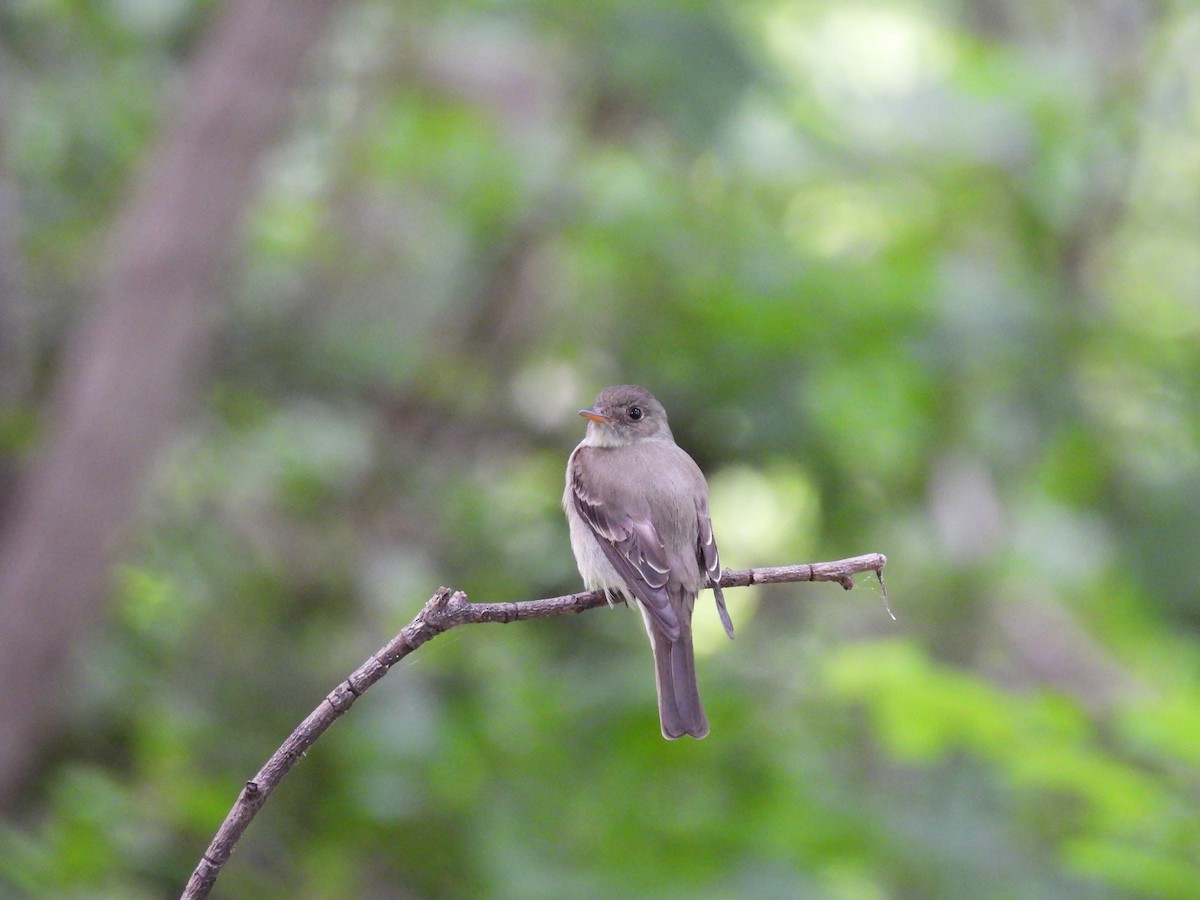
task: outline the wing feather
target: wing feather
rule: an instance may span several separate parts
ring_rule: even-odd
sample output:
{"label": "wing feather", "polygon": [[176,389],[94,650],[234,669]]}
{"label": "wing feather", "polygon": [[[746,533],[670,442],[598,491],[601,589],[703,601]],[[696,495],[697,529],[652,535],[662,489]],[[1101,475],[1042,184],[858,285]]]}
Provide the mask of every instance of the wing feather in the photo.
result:
{"label": "wing feather", "polygon": [[663,542],[648,514],[616,513],[601,502],[583,470],[581,462],[584,453],[592,448],[581,447],[575,453],[571,467],[571,491],[575,509],[592,531],[606,557],[625,582],[630,592],[640,601],[657,626],[670,641],[680,637],[680,623],[676,612],[672,607],[667,589],[670,567]]}
{"label": "wing feather", "polygon": [[702,496],[697,501],[698,537],[697,558],[708,577],[722,625],[730,639],[734,639],[734,628],[724,601],[722,589],[719,584],[720,576],[720,562],[706,499]]}

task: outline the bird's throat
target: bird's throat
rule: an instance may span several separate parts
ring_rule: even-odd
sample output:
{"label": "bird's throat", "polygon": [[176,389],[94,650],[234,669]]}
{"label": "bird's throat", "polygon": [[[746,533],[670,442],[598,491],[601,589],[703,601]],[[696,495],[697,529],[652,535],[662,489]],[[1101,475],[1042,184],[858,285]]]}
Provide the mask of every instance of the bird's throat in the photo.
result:
{"label": "bird's throat", "polygon": [[582,445],[590,447],[611,449],[623,446],[627,443],[617,431],[611,426],[592,422],[588,425]]}

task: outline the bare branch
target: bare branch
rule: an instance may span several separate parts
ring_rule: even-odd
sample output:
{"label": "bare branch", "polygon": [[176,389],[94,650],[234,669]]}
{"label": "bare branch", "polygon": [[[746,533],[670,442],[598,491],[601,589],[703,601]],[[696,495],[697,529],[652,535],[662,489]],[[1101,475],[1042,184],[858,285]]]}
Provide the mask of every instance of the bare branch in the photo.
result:
{"label": "bare branch", "polygon": [[[472,603],[463,592],[442,587],[430,598],[416,617],[336,688],[312,711],[245,786],[190,878],[180,900],[196,900],[207,897],[243,833],[277,785],[322,734],[363,694],[386,674],[393,665],[437,635],[462,624],[505,623],[581,613],[608,604],[604,591],[590,591],[524,602]],[[883,586],[882,571],[886,563],[885,555],[876,553],[841,560],[800,565],[722,571],[719,586],[729,588],[771,583],[814,581],[835,581],[848,590],[854,586],[853,575],[873,571]]]}

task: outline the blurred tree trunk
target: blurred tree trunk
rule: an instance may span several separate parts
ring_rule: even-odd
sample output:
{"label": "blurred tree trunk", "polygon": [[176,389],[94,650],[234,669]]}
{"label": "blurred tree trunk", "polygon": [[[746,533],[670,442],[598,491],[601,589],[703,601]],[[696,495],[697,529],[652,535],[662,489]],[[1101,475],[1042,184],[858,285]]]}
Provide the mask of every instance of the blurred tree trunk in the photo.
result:
{"label": "blurred tree trunk", "polygon": [[338,0],[230,0],[199,49],[178,107],[113,231],[106,271],[98,277],[97,300],[67,345],[40,453],[32,460],[0,542],[0,798],[11,798],[56,720],[76,647],[97,621],[107,596],[106,569],[133,513],[146,475],[209,351],[223,301],[221,291],[259,165],[286,123],[307,53],[324,34]]}
{"label": "blurred tree trunk", "polygon": [[[18,248],[20,211],[14,180],[5,163],[5,134],[0,131],[0,416],[18,406],[26,394],[29,370],[24,351],[24,321],[27,308],[23,287],[22,266]],[[5,114],[7,102],[0,84],[0,129],[7,120]],[[3,65],[0,59],[0,80],[2,80]],[[0,500],[0,511],[4,507]]]}
{"label": "blurred tree trunk", "polygon": [[[15,427],[9,417],[15,417],[25,403],[31,372],[27,357],[25,323],[29,305],[23,288],[22,262],[19,250],[19,229],[20,213],[15,180],[7,165],[6,132],[8,102],[6,72],[7,62],[0,48],[0,429]],[[16,476],[16,457],[12,438],[0,435],[0,523],[6,520]]]}

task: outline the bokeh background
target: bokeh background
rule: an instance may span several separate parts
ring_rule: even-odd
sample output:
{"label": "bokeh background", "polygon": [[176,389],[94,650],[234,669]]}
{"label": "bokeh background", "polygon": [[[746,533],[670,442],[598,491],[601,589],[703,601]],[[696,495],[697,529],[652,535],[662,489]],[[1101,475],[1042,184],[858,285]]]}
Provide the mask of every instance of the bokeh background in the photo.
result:
{"label": "bokeh background", "polygon": [[[219,897],[1193,898],[1200,888],[1200,8],[1184,0],[414,2],[344,1],[263,49],[262,74],[234,86],[281,117],[265,150],[219,140],[164,182],[146,174],[182,138],[211,60],[250,29],[219,27],[240,12],[286,21],[289,4],[260,0],[20,0],[0,10],[0,565],[5,630],[62,638],[34,665],[9,641],[9,672],[64,670],[59,681],[37,682],[0,728],[35,737],[1,784],[0,896],[150,898],[177,895],[242,784],[326,693],[411,618],[440,583],[485,601],[530,599],[579,589],[559,503],[565,458],[583,432],[575,412],[610,382],[646,384],[666,403],[677,439],[707,471],[723,564],[737,568],[886,552],[892,623],[869,576],[850,594],[828,583],[729,591],[738,640],[724,640],[707,594],[696,612],[700,680],[713,731],[704,742],[663,742],[657,728],[650,655],[638,616],[621,608],[563,620],[458,629],[408,657],[321,740],[269,801],[216,884]],[[79,358],[106,326],[133,332],[115,359],[154,397],[161,332],[135,323],[182,309],[120,281],[155,242],[120,237],[158,190],[233,170],[232,153],[254,177],[181,345],[179,390],[157,405],[98,388]],[[26,519],[50,509],[65,529],[100,519],[115,535],[89,570],[91,541],[43,540],[39,554],[13,550]],[[130,490],[109,507],[47,472],[72,448],[88,448],[85,487],[128,469]],[[67,613],[21,585],[77,565]],[[99,441],[71,425],[83,410],[130,441]],[[304,62],[292,82],[277,77],[287,40]],[[202,253],[186,215],[162,230]]]}

